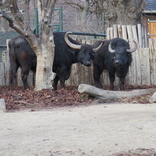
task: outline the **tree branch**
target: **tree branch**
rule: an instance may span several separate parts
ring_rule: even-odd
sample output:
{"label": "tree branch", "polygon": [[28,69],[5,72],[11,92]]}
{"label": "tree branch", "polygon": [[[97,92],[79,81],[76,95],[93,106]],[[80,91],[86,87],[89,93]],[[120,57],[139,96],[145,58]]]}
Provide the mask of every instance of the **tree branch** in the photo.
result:
{"label": "tree branch", "polygon": [[77,3],[71,2],[66,1],[66,4],[70,5],[77,9],[83,10],[84,7],[81,5]]}
{"label": "tree branch", "polygon": [[18,26],[19,24],[21,28],[24,29],[30,29],[30,27],[26,24],[22,15],[18,8],[16,0],[9,0],[9,2],[10,6],[9,6],[12,13],[12,15],[15,19],[18,24]]}
{"label": "tree branch", "polygon": [[9,23],[9,26],[15,30],[19,33],[25,36],[25,34],[23,30],[24,29],[21,29],[18,25],[14,24],[14,22],[13,18],[9,15],[5,13],[5,12],[0,10],[0,13],[1,17],[5,18]]}

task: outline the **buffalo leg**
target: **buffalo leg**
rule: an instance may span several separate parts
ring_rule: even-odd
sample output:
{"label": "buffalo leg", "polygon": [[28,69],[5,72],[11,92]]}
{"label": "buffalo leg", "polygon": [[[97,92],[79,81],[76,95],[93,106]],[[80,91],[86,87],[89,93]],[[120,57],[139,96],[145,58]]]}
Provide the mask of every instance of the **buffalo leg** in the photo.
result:
{"label": "buffalo leg", "polygon": [[62,66],[60,69],[59,74],[60,78],[59,81],[60,79],[60,84],[61,88],[65,88],[65,81],[69,78],[71,71],[71,66]]}
{"label": "buffalo leg", "polygon": [[30,89],[29,88],[28,84],[27,79],[29,72],[30,69],[26,69],[22,68],[21,73],[21,78],[23,82],[24,87],[25,91],[26,89]]}
{"label": "buffalo leg", "polygon": [[100,75],[101,75],[103,70],[101,70],[99,66],[95,64],[93,64],[93,73],[94,81],[94,85],[99,88],[102,88],[101,80],[100,79]]}
{"label": "buffalo leg", "polygon": [[110,85],[110,90],[114,90],[114,86],[115,76],[114,74],[109,73]]}
{"label": "buffalo leg", "polygon": [[9,88],[7,89],[11,90],[13,88],[13,84],[15,81],[15,84],[17,80],[16,79],[16,75],[18,67],[16,64],[10,64],[10,68],[9,77]]}
{"label": "buffalo leg", "polygon": [[60,84],[61,88],[65,88],[65,80],[60,80]]}
{"label": "buffalo leg", "polygon": [[125,90],[124,86],[125,80],[125,79],[126,78],[122,77],[120,79],[120,90]]}
{"label": "buffalo leg", "polygon": [[57,86],[59,79],[58,75],[56,75],[53,81],[53,90],[57,90]]}

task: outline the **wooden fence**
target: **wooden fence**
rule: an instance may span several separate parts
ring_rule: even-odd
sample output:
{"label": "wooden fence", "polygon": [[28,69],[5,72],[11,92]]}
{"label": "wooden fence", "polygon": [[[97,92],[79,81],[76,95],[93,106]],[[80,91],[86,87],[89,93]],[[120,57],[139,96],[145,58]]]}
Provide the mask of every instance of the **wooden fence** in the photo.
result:
{"label": "wooden fence", "polygon": [[[133,44],[133,40],[135,40],[138,44],[138,48],[136,52],[132,53],[133,60],[129,70],[129,72],[126,78],[125,84],[138,85],[156,85],[156,38],[148,38],[147,33],[145,27],[144,27],[139,24],[134,26],[128,25],[115,25],[112,27],[107,29],[107,39],[111,39],[116,37],[120,37],[128,41],[129,42],[131,47],[135,46]],[[92,85],[94,84],[93,77],[92,66],[90,67],[86,67],[83,65],[79,63],[72,65],[72,69],[70,78],[66,81],[66,85],[74,85],[78,86],[78,85],[83,83]],[[8,50],[4,52],[3,51],[2,58],[3,62],[0,62],[0,86],[4,86],[8,85],[9,62],[8,51]],[[101,80],[103,85],[107,85],[109,84],[109,80],[107,71],[104,71],[102,75],[101,76]],[[29,74],[28,83],[30,85],[32,85],[33,78],[33,74],[31,73]],[[20,69],[18,72],[18,85],[21,86],[22,84],[20,77]],[[88,40],[86,41],[81,41],[84,43],[92,44],[97,40]],[[118,85],[119,81],[119,80],[116,76],[115,85]]]}

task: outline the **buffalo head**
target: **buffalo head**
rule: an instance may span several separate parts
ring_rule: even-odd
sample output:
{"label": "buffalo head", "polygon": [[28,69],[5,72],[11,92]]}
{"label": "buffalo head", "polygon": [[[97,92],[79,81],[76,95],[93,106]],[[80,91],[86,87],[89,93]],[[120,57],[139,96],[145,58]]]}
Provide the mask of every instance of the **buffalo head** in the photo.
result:
{"label": "buffalo head", "polygon": [[73,49],[71,50],[70,50],[76,57],[76,61],[81,63],[86,66],[90,66],[91,64],[91,59],[92,61],[94,57],[94,53],[96,52],[102,47],[103,43],[103,41],[98,47],[94,48],[91,45],[87,44],[74,43],[70,41],[68,35],[73,33],[71,32],[67,32],[64,37],[66,44],[71,48]]}
{"label": "buffalo head", "polygon": [[115,66],[122,65],[126,64],[130,55],[131,55],[131,53],[135,52],[137,48],[137,43],[134,41],[133,41],[135,45],[133,49],[132,47],[130,50],[128,42],[124,41],[126,40],[120,40],[123,42],[119,42],[119,41],[115,43],[114,43],[111,41],[108,46],[108,49],[110,53],[114,54],[113,57],[114,55],[113,60],[114,58],[114,64]]}
{"label": "buffalo head", "polygon": [[[131,53],[136,51],[137,47],[137,43],[134,41],[133,41],[135,45],[135,47],[131,49],[126,49],[126,52]],[[110,41],[108,48],[111,53],[113,53],[117,50],[111,48],[112,41],[111,43]]]}

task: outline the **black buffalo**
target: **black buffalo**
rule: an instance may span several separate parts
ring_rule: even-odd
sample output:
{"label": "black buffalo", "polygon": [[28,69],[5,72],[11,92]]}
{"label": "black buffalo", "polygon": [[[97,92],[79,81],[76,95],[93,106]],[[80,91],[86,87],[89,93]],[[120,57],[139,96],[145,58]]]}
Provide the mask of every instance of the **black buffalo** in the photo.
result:
{"label": "black buffalo", "polygon": [[29,73],[30,70],[34,72],[36,72],[36,64],[37,60],[36,55],[30,46],[28,42],[24,36],[19,36],[15,37],[9,41],[9,53],[10,63],[9,80],[9,89],[12,89],[13,85],[13,83],[16,79],[16,74],[19,67],[21,68],[21,78],[23,82],[24,87],[25,89],[29,88],[28,85],[27,81],[27,77]]}
{"label": "black buffalo", "polygon": [[[135,51],[137,49],[137,45],[135,41],[135,48],[131,49],[130,48],[129,43],[123,39],[119,38],[115,38],[111,40],[106,40],[105,39],[104,44],[96,53],[95,58],[93,61],[93,72],[94,82],[96,87],[102,88],[102,85],[100,80],[100,76],[102,73],[104,69],[108,70],[110,83],[110,89],[114,91],[114,87],[115,75],[120,78],[120,90],[125,90],[124,86],[125,76],[127,75],[129,68],[130,65],[132,61],[132,55],[131,53]],[[100,42],[102,41],[96,41],[93,46],[97,46],[102,43]]]}
{"label": "black buffalo", "polygon": [[[90,66],[91,64],[91,60],[92,60],[94,56],[94,52],[96,52],[102,45],[102,44],[97,47],[98,48],[94,48],[90,45],[86,44],[80,44],[71,38],[67,36],[72,33],[69,32],[65,33],[66,32],[54,32],[55,53],[54,57],[53,68],[53,72],[57,74],[53,82],[53,89],[56,90],[57,88],[58,81],[60,81],[60,84],[63,89],[65,86],[65,82],[69,77],[71,72],[71,68],[72,64],[79,62],[86,66]],[[36,70],[37,59],[34,52],[30,46],[28,42],[24,36],[19,36],[15,38],[14,38],[9,41],[9,46],[10,66],[10,67],[9,90],[10,88],[11,90],[13,81],[16,77],[16,73],[18,68],[20,67],[21,69],[21,77],[24,85],[24,89],[25,89],[29,88],[27,82],[27,77],[31,69],[34,73]]]}

